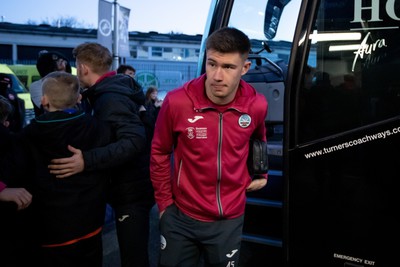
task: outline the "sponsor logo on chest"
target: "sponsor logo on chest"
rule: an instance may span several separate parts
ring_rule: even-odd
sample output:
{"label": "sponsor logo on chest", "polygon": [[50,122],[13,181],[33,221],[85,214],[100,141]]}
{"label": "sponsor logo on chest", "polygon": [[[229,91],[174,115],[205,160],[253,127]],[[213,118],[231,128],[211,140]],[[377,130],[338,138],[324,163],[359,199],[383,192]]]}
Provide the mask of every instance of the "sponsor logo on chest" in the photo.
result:
{"label": "sponsor logo on chest", "polygon": [[[188,127],[185,129],[187,138],[192,139],[207,139],[207,135],[208,131],[207,127],[197,127],[195,125]],[[246,114],[244,114],[239,117],[238,122],[239,127],[244,128],[245,128],[249,127],[251,123],[251,119],[250,115]],[[195,124],[196,122],[200,122],[204,120],[204,116],[200,115],[195,115],[197,116],[187,118],[187,121],[191,124]]]}

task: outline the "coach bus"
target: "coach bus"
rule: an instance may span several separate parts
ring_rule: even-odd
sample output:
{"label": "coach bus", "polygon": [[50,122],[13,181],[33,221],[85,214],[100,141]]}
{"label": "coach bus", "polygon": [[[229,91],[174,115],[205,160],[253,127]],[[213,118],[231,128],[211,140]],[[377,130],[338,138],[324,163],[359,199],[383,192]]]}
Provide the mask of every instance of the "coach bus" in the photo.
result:
{"label": "coach bus", "polygon": [[[240,266],[341,267],[380,267],[395,266],[398,261],[399,220],[396,211],[399,206],[400,154],[400,93],[400,1],[395,0],[212,0],[201,47],[198,74],[204,73],[205,40],[213,31],[226,26],[236,27],[249,35],[253,48],[249,59],[252,63],[251,69],[243,78],[266,96],[269,103],[269,110],[266,120],[269,156],[270,160],[269,180],[265,189],[248,195],[246,210]],[[278,45],[272,51],[271,44],[282,43],[281,49]]]}

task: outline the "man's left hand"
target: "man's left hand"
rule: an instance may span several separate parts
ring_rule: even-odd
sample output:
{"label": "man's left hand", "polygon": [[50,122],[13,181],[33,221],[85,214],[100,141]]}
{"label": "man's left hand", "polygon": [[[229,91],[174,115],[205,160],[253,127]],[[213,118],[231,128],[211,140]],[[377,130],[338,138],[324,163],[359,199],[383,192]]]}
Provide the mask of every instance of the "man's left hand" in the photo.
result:
{"label": "man's left hand", "polygon": [[251,184],[247,187],[246,191],[249,192],[250,192],[254,191],[259,190],[266,186],[267,182],[267,179],[265,178],[258,178],[253,180],[252,180]]}

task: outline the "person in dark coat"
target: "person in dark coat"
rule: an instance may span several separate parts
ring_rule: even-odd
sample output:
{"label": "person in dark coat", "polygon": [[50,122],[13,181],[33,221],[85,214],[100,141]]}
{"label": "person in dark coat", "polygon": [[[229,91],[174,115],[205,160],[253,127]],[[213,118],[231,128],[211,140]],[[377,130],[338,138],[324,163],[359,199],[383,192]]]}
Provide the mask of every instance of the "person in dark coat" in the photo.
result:
{"label": "person in dark coat", "polygon": [[16,92],[12,88],[12,80],[10,74],[0,73],[0,95],[8,99],[12,106],[12,111],[8,118],[9,124],[8,129],[13,132],[19,132],[25,125],[25,104],[23,100],[19,98]]}
{"label": "person in dark coat", "polygon": [[[37,252],[34,237],[32,233],[34,229],[30,223],[31,213],[32,194],[30,192],[29,184],[26,180],[8,176],[7,171],[10,166],[7,161],[8,156],[12,149],[15,138],[15,134],[11,132],[8,128],[10,124],[9,117],[12,113],[13,109],[11,103],[7,98],[0,96],[0,192],[0,262],[2,267],[24,267],[35,263],[34,258]],[[19,157],[13,154],[17,159]]]}
{"label": "person in dark coat", "polygon": [[144,107],[145,107],[146,113],[146,119],[141,119],[145,122],[148,141],[149,143],[150,141],[150,144],[154,134],[154,130],[155,124],[158,114],[163,102],[162,100],[158,99],[158,88],[154,86],[150,86],[147,88],[146,95],[146,99]]}

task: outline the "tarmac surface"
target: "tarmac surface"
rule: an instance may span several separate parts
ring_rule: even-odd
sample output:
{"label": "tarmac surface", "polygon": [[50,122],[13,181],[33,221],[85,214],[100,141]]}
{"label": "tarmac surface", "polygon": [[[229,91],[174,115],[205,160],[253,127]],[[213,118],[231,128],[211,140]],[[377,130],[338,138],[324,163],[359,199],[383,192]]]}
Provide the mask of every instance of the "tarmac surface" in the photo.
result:
{"label": "tarmac surface", "polygon": [[109,222],[104,226],[103,231],[103,267],[117,267],[121,266],[119,256],[119,249],[116,235],[115,224],[114,222]]}

